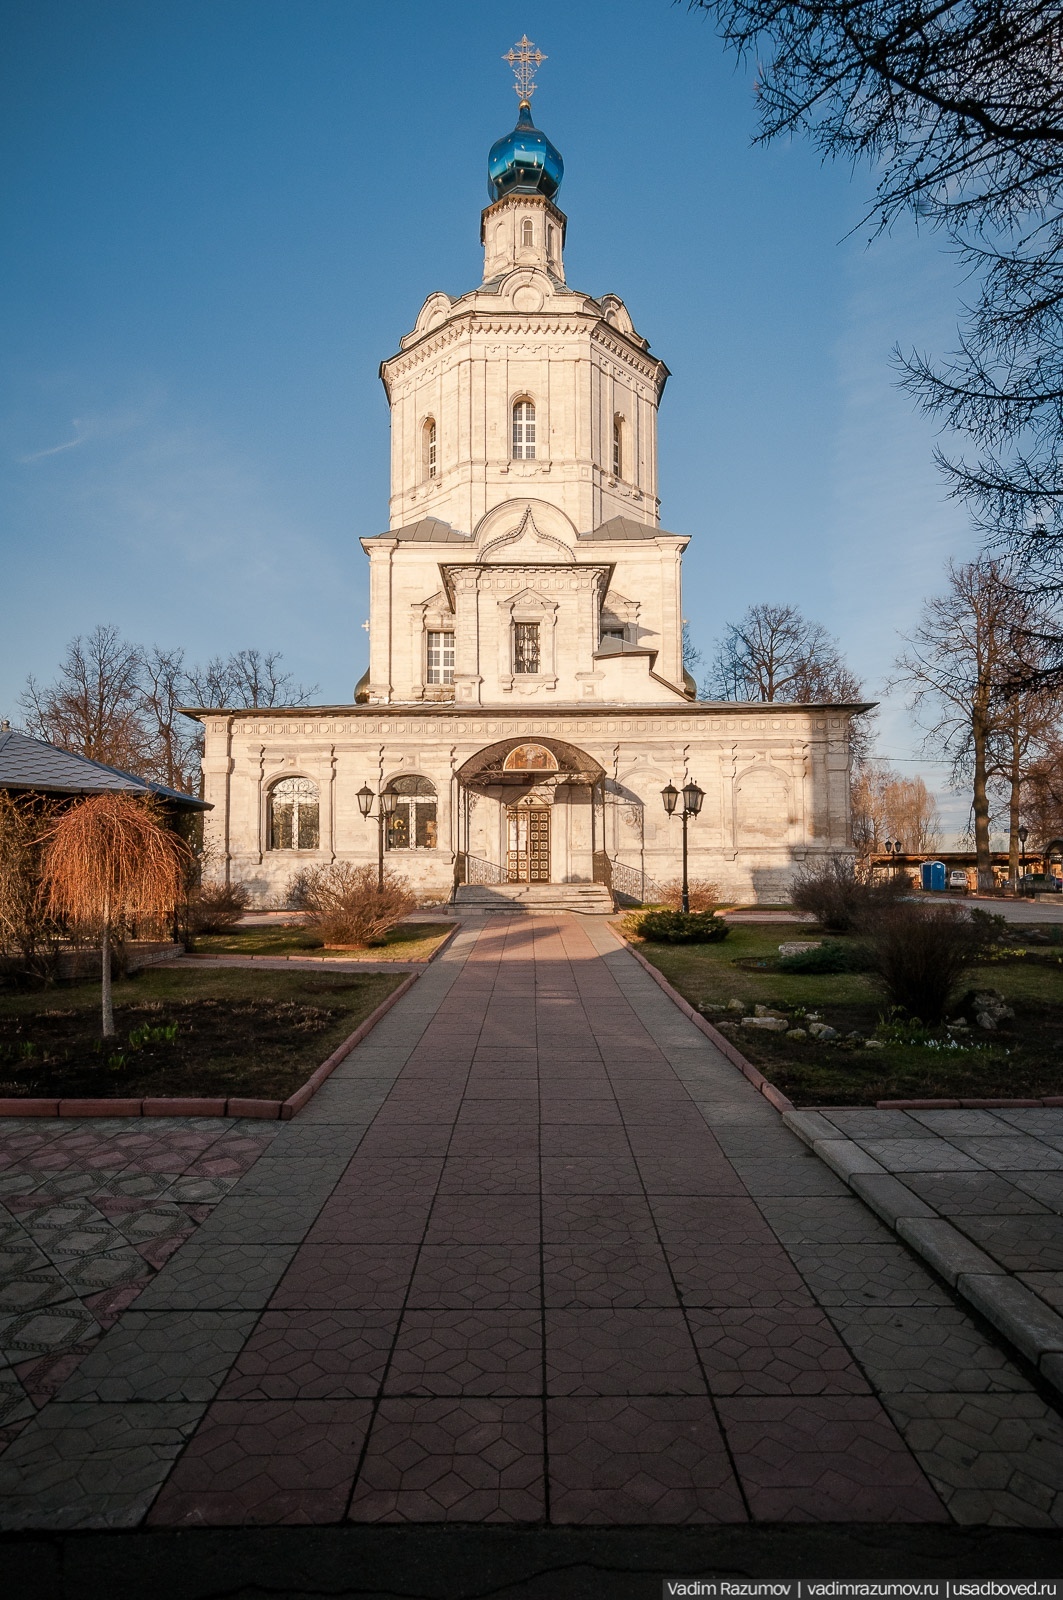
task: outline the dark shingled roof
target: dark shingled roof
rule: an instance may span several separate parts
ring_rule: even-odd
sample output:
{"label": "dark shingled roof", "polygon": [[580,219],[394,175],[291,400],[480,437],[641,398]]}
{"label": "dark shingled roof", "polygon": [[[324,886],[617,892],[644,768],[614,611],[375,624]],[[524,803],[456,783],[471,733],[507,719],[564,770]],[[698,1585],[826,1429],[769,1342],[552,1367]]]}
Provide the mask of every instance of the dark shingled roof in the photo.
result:
{"label": "dark shingled roof", "polygon": [[0,790],[20,790],[51,794],[90,794],[119,791],[156,797],[187,808],[210,809],[208,803],[192,796],[64,750],[11,729],[0,729]]}
{"label": "dark shingled roof", "polygon": [[655,538],[659,536],[677,537],[653,525],[622,516],[618,516],[608,520],[592,530],[578,534],[579,540],[587,540],[615,542],[630,540],[642,540]]}
{"label": "dark shingled roof", "polygon": [[426,517],[415,523],[399,529],[386,531],[380,534],[369,537],[395,539],[401,541],[437,544],[446,543],[458,543],[466,545],[470,542],[469,537],[438,518]]}

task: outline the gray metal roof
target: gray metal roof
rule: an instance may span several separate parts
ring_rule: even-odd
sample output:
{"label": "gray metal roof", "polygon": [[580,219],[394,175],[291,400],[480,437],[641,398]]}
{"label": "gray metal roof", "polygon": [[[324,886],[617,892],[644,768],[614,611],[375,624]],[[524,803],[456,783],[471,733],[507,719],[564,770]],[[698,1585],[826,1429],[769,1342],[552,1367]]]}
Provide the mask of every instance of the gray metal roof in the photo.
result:
{"label": "gray metal roof", "polygon": [[417,522],[399,529],[386,531],[371,537],[385,539],[394,539],[399,541],[438,544],[469,544],[469,537],[440,519],[432,517],[425,517]]}
{"label": "gray metal roof", "polygon": [[64,750],[11,729],[2,729],[0,733],[0,789],[32,791],[53,794],[89,794],[118,791],[152,795],[187,808],[210,809],[209,804],[195,797]]}
{"label": "gray metal roof", "polygon": [[659,536],[677,537],[653,525],[622,516],[618,516],[608,520],[592,530],[580,533],[578,537],[582,540],[613,542],[653,539]]}

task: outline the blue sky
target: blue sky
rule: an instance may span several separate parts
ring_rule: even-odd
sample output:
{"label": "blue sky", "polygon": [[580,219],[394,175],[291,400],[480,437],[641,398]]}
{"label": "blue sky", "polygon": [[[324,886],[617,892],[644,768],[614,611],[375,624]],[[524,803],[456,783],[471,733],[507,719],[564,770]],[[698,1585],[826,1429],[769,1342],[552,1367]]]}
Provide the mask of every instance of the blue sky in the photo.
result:
{"label": "blue sky", "polygon": [[[757,600],[790,601],[832,629],[871,695],[880,697],[898,641],[952,557],[975,550],[963,512],[948,502],[932,464],[933,431],[895,387],[888,357],[894,343],[941,352],[952,346],[959,289],[956,268],[935,239],[904,228],[871,244],[859,223],[874,183],[869,170],[822,165],[806,141],[754,149],[753,69],[728,57],[704,17],[668,0],[566,0],[566,4],[329,0],[2,0],[6,53],[0,69],[0,347],[6,378],[0,398],[0,715],[12,716],[27,673],[50,678],[70,636],[107,621],[141,642],[184,646],[194,660],[249,645],[283,649],[286,665],[330,702],[349,698],[366,660],[367,574],[357,538],[387,526],[387,410],[376,372],[435,288],[459,294],[479,281],[487,148],[515,119],[516,98],[501,54],[525,31],[546,53],[534,113],[564,155],[568,281],[593,294],[617,291],[672,373],[660,414],[662,522],[693,537],[685,563],[685,611],[706,654],[724,624]],[[936,786],[944,769],[926,764],[900,699],[880,714],[880,749]],[[944,796],[949,817],[962,824],[965,806]]]}

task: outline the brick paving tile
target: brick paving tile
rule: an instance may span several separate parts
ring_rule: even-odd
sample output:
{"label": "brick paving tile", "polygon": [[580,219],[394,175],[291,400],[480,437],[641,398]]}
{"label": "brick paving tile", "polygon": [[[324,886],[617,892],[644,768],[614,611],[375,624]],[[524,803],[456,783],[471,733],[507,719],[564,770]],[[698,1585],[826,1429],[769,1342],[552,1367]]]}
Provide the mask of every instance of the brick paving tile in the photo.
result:
{"label": "brick paving tile", "polygon": [[998,1174],[985,1171],[941,1174],[912,1173],[905,1178],[907,1187],[945,1215],[1027,1215],[1045,1214],[1048,1208]]}
{"label": "brick paving tile", "polygon": [[136,1303],[138,1310],[169,1309],[254,1309],[265,1305],[296,1250],[293,1245],[246,1245],[215,1244],[204,1247],[194,1239],[185,1245],[147,1286]]}
{"label": "brick paving tile", "polygon": [[794,1265],[821,1305],[826,1307],[871,1305],[920,1306],[951,1306],[953,1302],[946,1291],[902,1244],[895,1243],[873,1245],[793,1245],[788,1249]]}
{"label": "brick paving tile", "polygon": [[725,1244],[708,1241],[699,1246],[683,1242],[666,1244],[666,1255],[682,1301],[688,1307],[763,1307],[812,1306],[813,1297],[787,1255],[778,1245],[761,1243]]}
{"label": "brick paving tile", "polygon": [[651,1199],[653,1214],[666,1247],[682,1244],[700,1247],[710,1243],[776,1245],[776,1238],[757,1205],[750,1198],[654,1195]]}
{"label": "brick paving tile", "polygon": [[657,1246],[657,1233],[652,1213],[644,1196],[638,1191],[628,1194],[610,1194],[608,1205],[595,1193],[544,1193],[542,1203],[542,1229],[544,1243],[574,1245],[598,1243],[622,1246]]}
{"label": "brick paving tile", "polygon": [[548,1310],[546,1314],[546,1391],[552,1395],[705,1394],[706,1388],[688,1328],[679,1309],[618,1309]]}
{"label": "brick paving tile", "polygon": [[602,1196],[641,1195],[644,1189],[637,1166],[630,1156],[569,1156],[561,1157],[544,1155],[541,1162],[543,1194],[590,1194]]}
{"label": "brick paving tile", "polygon": [[742,1180],[731,1165],[723,1159],[705,1160],[679,1153],[668,1155],[638,1155],[638,1170],[649,1195],[684,1195],[745,1197],[746,1190]]}
{"label": "brick paving tile", "polygon": [[760,1208],[777,1237],[785,1243],[891,1243],[894,1237],[864,1204],[855,1198],[815,1197],[764,1197],[760,1202]]}
{"label": "brick paving tile", "polygon": [[544,1303],[548,1308],[571,1309],[598,1307],[672,1307],[679,1303],[665,1256],[660,1249],[637,1249],[629,1245],[550,1245],[543,1246]]}
{"label": "brick paving tile", "polygon": [[531,1399],[454,1398],[409,1399],[387,1398],[380,1403],[350,1508],[351,1520],[367,1522],[461,1522],[540,1521],[545,1514],[541,1403]]}
{"label": "brick paving tile", "polygon": [[265,1311],[218,1392],[221,1399],[276,1400],[347,1399],[377,1395],[400,1316],[397,1308],[390,1311]]}
{"label": "brick paving tile", "polygon": [[0,1456],[0,1528],[124,1528],[138,1525],[202,1413],[201,1405],[60,1403],[56,1400],[40,1412]]}
{"label": "brick paving tile", "polygon": [[421,1309],[536,1308],[540,1305],[540,1256],[536,1244],[522,1245],[424,1245],[420,1252],[409,1292],[408,1306]]}
{"label": "brick paving tile", "polygon": [[385,1393],[393,1395],[534,1395],[542,1392],[542,1329],[539,1308],[527,1309],[426,1310],[410,1308],[404,1313],[385,1382]]}
{"label": "brick paving tile", "polygon": [[998,1524],[1037,1527],[1063,1527],[1063,1421],[1036,1394],[919,1394],[889,1395],[885,1403],[953,1518],[963,1524]]}
{"label": "brick paving tile", "polygon": [[140,1312],[130,1311],[83,1360],[59,1393],[62,1401],[141,1402],[206,1401],[212,1399],[254,1325],[255,1312]]}
{"label": "brick paving tile", "polygon": [[509,1244],[538,1243],[540,1236],[539,1203],[537,1197],[526,1195],[487,1195],[441,1194],[434,1204],[425,1235],[425,1244]]}
{"label": "brick paving tile", "polygon": [[957,1136],[950,1141],[970,1159],[997,1172],[1010,1171],[1063,1170],[1063,1149],[1053,1148],[1051,1143],[1028,1137],[996,1137],[990,1138]]}
{"label": "brick paving tile", "polygon": [[1045,1211],[1042,1215],[1007,1216],[981,1215],[963,1215],[955,1217],[956,1225],[998,1262],[1011,1272],[1052,1271],[1063,1269],[1063,1229],[1057,1216]]}
{"label": "brick paving tile", "polygon": [[416,1245],[358,1245],[339,1248],[330,1244],[303,1244],[269,1301],[270,1309],[328,1310],[332,1309],[367,1310],[399,1307],[403,1302],[416,1258]]}
{"label": "brick paving tile", "polygon": [[622,1126],[598,1125],[569,1126],[554,1124],[541,1131],[540,1149],[543,1159],[599,1157],[627,1162],[631,1154],[627,1133]]}
{"label": "brick paving tile", "polygon": [[639,1397],[554,1399],[547,1403],[547,1426],[552,1521],[557,1523],[636,1524],[682,1524],[745,1521],[747,1515],[711,1403],[707,1398]]}
{"label": "brick paving tile", "polygon": [[386,1158],[399,1157],[424,1159],[446,1155],[451,1130],[449,1125],[423,1124],[401,1124],[382,1120],[369,1129],[359,1147],[359,1155],[365,1157]]}
{"label": "brick paving tile", "polygon": [[1029,1383],[996,1345],[989,1342],[962,1310],[942,1307],[839,1307],[830,1309],[831,1318],[877,1388],[882,1392],[951,1390],[955,1393],[1029,1389]]}
{"label": "brick paving tile", "polygon": [[759,1521],[916,1522],[946,1522],[949,1516],[879,1402],[870,1396],[817,1396],[794,1398],[724,1398],[717,1403],[734,1462],[754,1519]]}
{"label": "brick paving tile", "polygon": [[483,1156],[454,1158],[446,1163],[439,1185],[439,1194],[491,1194],[538,1195],[540,1186],[538,1161],[535,1157]]}
{"label": "brick paving tile", "polygon": [[363,1196],[344,1194],[327,1203],[306,1236],[309,1243],[342,1246],[353,1244],[396,1244],[417,1243],[423,1237],[432,1203],[432,1196],[426,1191],[416,1198],[405,1201],[377,1195]]}
{"label": "brick paving tile", "polygon": [[338,1522],[343,1516],[371,1412],[369,1400],[217,1401],[211,1406],[148,1516],[149,1526],[228,1526]]}
{"label": "brick paving tile", "polygon": [[868,1385],[826,1316],[817,1307],[690,1309],[687,1315],[692,1334],[706,1374],[710,1392],[715,1395],[804,1395],[869,1393]]}

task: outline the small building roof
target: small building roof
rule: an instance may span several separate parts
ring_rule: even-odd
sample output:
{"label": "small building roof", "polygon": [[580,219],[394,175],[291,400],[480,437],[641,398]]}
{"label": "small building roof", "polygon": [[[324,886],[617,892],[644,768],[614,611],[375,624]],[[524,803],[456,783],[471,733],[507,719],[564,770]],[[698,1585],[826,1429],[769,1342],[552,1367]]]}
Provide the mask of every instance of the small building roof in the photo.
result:
{"label": "small building roof", "polygon": [[600,541],[617,542],[629,540],[645,540],[660,537],[678,537],[659,527],[624,516],[615,516],[591,530],[578,534],[580,541]]}
{"label": "small building roof", "polygon": [[187,794],[73,753],[9,728],[0,728],[0,790],[27,791],[49,794],[91,794],[116,791],[144,795],[149,794],[173,804],[192,809],[210,809],[209,803]]}
{"label": "small building roof", "polygon": [[440,519],[430,516],[421,519],[417,522],[398,529],[388,530],[377,535],[366,536],[372,539],[393,539],[398,541],[437,544],[449,543],[470,544],[470,537]]}

